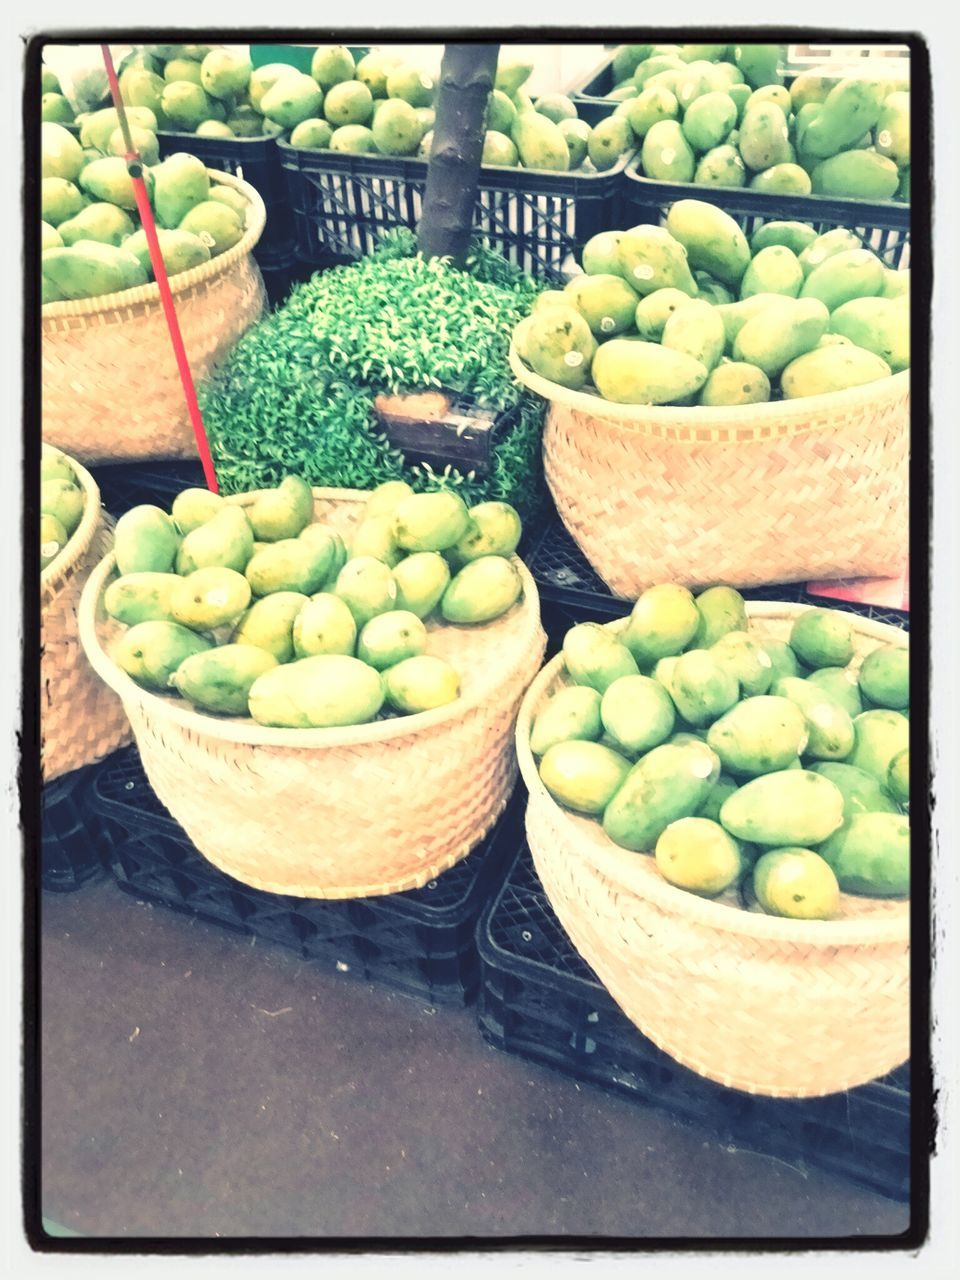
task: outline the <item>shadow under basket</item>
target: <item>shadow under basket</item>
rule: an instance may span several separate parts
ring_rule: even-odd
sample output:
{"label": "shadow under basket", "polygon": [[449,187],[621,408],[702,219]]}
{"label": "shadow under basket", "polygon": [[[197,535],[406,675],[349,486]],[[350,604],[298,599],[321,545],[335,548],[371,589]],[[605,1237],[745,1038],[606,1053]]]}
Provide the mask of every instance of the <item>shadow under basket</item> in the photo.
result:
{"label": "shadow under basket", "polygon": [[97,824],[89,821],[87,799],[101,765],[89,765],[66,774],[43,786],[41,792],[41,886],[47,892],[71,892],[102,878],[104,873],[102,855],[102,832]]}
{"label": "shadow under basket", "polygon": [[716,1085],[681,1066],[647,1039],[627,1018],[573,946],[556,917],[538,879],[525,842],[519,837],[507,877],[479,920],[477,938],[482,974],[477,1016],[481,1035],[489,1045],[560,1071],[579,1080],[609,1089],[642,1105],[661,1108],[682,1122],[695,1124],[721,1144],[785,1161],[802,1171],[821,1169],[902,1202],[910,1197],[911,1105],[909,1063],[880,1079],[826,1098],[798,1100],[765,1098]]}
{"label": "shadow under basket", "polygon": [[134,747],[115,755],[98,773],[86,796],[92,824],[105,831],[104,853],[119,888],[139,900],[153,903],[259,940],[286,946],[323,969],[389,985],[435,1004],[462,1005],[473,1002],[479,983],[479,965],[474,938],[477,919],[518,840],[523,802],[516,795],[490,835],[463,861],[417,890],[375,899],[321,902],[265,893],[251,888],[217,870],[194,847],[151,790]]}

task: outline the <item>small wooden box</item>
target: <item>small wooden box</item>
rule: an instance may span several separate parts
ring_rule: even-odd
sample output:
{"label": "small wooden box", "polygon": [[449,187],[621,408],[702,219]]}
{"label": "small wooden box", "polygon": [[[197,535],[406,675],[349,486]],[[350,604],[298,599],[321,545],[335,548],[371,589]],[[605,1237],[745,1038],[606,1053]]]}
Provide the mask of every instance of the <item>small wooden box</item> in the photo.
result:
{"label": "small wooden box", "polygon": [[482,478],[489,474],[496,435],[514,415],[512,410],[496,411],[480,407],[449,392],[430,392],[404,396],[377,396],[375,409],[381,428],[392,445],[401,450],[408,465],[428,464],[436,473],[450,466],[466,475],[471,472]]}

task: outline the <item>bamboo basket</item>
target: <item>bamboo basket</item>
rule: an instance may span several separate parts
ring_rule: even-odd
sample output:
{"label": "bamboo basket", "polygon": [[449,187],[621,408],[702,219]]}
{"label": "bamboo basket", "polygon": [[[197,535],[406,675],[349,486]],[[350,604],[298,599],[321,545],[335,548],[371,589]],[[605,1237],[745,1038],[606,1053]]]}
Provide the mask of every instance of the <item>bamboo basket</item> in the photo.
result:
{"label": "bamboo basket", "polygon": [[[575,946],[629,1018],[657,1046],[696,1073],[735,1089],[776,1097],[814,1097],[847,1089],[886,1074],[909,1057],[909,903],[843,895],[841,916],[831,922],[789,920],[742,908],[733,889],[714,901],[701,898],[664,881],[652,856],[625,851],[608,839],[599,823],[562,809],[544,788],[528,743],[532,721],[545,699],[568,681],[560,654],[543,669],[528,691],[518,717],[517,742],[521,774],[530,794],[525,827],[536,868],[553,908]],[[751,634],[785,640],[801,606],[781,603],[747,603]],[[902,630],[851,615],[857,641],[853,669],[878,644],[907,644]]]}
{"label": "bamboo basket", "polygon": [[612,404],[594,393],[569,391],[532,373],[511,348],[510,363],[519,381],[549,401],[543,440],[545,474],[563,523],[600,577],[617,597],[634,600],[648,585],[669,580],[693,587],[722,583],[743,587],[768,583],[886,575],[904,563],[908,538],[909,372],[829,395],[734,407],[659,407]]}
{"label": "bamboo basket", "polygon": [[[517,780],[513,733],[522,695],[541,663],[545,647],[535,583],[518,560],[524,590],[522,600],[495,622],[469,628],[428,621],[428,652],[449,659],[461,675],[462,698],[428,713],[345,728],[302,730],[266,728],[247,718],[223,718],[196,711],[177,695],[157,695],[139,688],[109,657],[108,646],[119,629],[104,613],[101,596],[116,572],[110,555],[93,572],[81,605],[81,635],[92,665],[124,702],[150,785],[202,854],[223,871],[256,889],[307,898],[353,898],[396,893],[421,887],[466,856],[495,824]],[[348,536],[368,495],[356,491],[314,489],[316,517]],[[258,496],[254,493],[230,499],[247,506]]]}
{"label": "bamboo basket", "polygon": [[71,458],[78,482],[84,493],[84,509],[80,524],[55,561],[40,573],[41,640],[40,709],[41,775],[45,783],[102,758],[130,741],[130,727],[120,699],[98,678],[85,657],[78,635],[77,610],[84,584],[91,571],[112,548],[113,522],[101,507],[99,490],[91,475]]}
{"label": "bamboo basket", "polygon": [[[42,418],[44,439],[85,463],[197,457],[197,449],[156,282],[136,288],[83,301],[50,303],[42,307]],[[240,192],[249,202],[244,235],[235,246],[200,266],[170,277],[170,287],[193,377],[198,381],[207,376],[260,316],[266,303],[263,282],[252,252],[264,229],[267,211],[256,189],[231,175],[210,170],[211,178]]]}

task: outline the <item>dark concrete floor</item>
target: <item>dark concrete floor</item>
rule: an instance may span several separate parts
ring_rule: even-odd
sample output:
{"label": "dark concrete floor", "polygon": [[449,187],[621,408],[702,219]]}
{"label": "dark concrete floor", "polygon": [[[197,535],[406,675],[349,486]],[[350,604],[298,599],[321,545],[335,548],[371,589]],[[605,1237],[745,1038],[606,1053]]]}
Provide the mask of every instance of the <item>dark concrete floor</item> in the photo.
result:
{"label": "dark concrete floor", "polygon": [[828,1176],[804,1173],[779,1160],[725,1148],[667,1116],[484,1046],[471,1010],[432,1010],[409,997],[320,970],[279,947],[266,946],[137,902],[107,883],[69,895],[43,897],[43,1213],[59,1225],[88,1236],[401,1236],[608,1235],[634,1237],[826,1236],[896,1235],[907,1228],[907,1208]]}

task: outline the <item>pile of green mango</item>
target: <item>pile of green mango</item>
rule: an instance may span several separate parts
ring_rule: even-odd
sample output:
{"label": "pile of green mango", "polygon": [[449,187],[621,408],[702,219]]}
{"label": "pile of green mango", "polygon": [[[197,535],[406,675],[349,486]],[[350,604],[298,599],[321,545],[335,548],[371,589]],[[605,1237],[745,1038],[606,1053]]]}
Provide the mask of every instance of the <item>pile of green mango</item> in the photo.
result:
{"label": "pile of green mango", "polygon": [[372,492],[348,546],[337,532],[314,520],[313,491],[300,477],[290,476],[243,507],[201,488],[179,493],[168,514],[152,504],[135,507],[118,520],[114,543],[118,575],[104,591],[105,612],[125,628],[110,646],[113,660],[142,687],[160,693],[175,691],[200,710],[222,715],[249,716],[262,726],[317,728],[367,723],[382,713],[415,714],[449,704],[460,696],[460,675],[448,662],[430,653],[427,619],[463,626],[489,623],[511,609],[522,596],[522,581],[512,558],[522,533],[519,516],[509,504],[488,501],[470,509],[449,489],[417,494],[403,481],[389,481]]}
{"label": "pile of green mango", "polygon": [[640,151],[644,175],[664,182],[736,187],[793,195],[822,195],[878,201],[910,199],[910,84],[868,75],[839,78],[820,71],[803,72],[786,85],[782,70],[783,46],[751,44],[734,45],[624,45],[613,58],[616,86],[609,96],[618,101],[613,117],[625,121]]}
{"label": "pile of green mango", "polygon": [[663,226],[647,225],[597,234],[583,247],[583,272],[560,290],[545,290],[513,333],[516,352],[539,376],[573,390],[594,389],[605,400],[623,404],[730,406],[825,394],[873,382],[910,367],[910,270],[891,270],[852,231],[839,227],[820,234],[806,222],[776,221],[760,225],[748,240],[735,218],[707,202],[687,199],[672,204]]}
{"label": "pile of green mango", "polygon": [[814,607],[799,613],[786,642],[751,634],[742,596],[730,586],[711,587],[696,597],[677,584],[661,584],[644,591],[620,630],[583,622],[569,630],[562,644],[567,683],[545,703],[533,722],[529,741],[544,785],[556,802],[577,813],[599,819],[609,840],[628,850],[655,855],[657,868],[671,884],[708,898],[739,889],[736,901],[780,916],[827,920],[842,913],[841,893],[877,897],[908,896],[910,876],[909,783],[909,650],[889,644],[874,648],[856,671],[849,614]]}
{"label": "pile of green mango", "polygon": [[[41,125],[42,303],[102,296],[148,283],[154,277],[145,234],[140,225],[133,186],[124,157],[124,144],[115,108],[107,107],[89,114],[81,122],[79,139],[61,124],[46,122]],[[135,146],[144,164],[145,184],[155,217],[162,256],[169,276],[195,267],[235,245],[243,236],[248,203],[237,190],[212,181],[201,159],[179,152],[160,163],[154,114],[146,107],[130,107],[127,112]]]}
{"label": "pile of green mango", "polygon": [[43,443],[40,468],[40,566],[43,571],[56,561],[81,522],[85,506],[83,489],[79,483],[72,461],[60,451]]}

